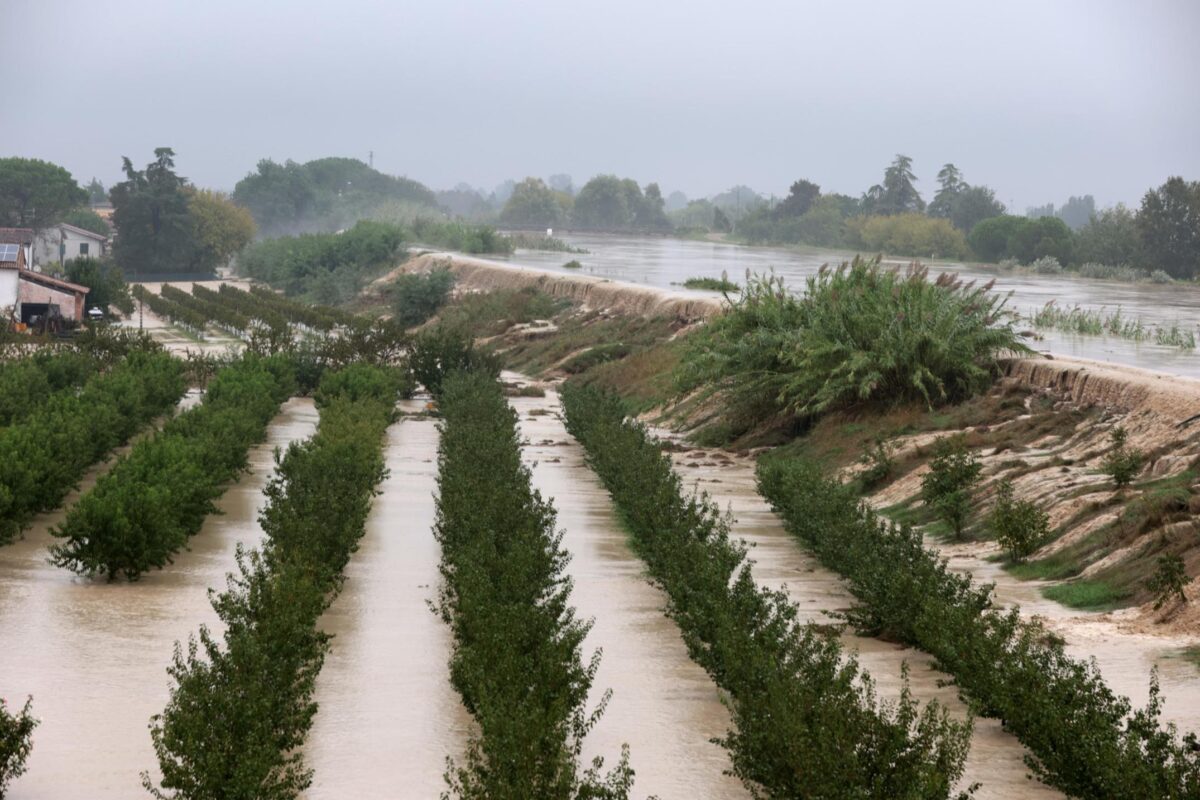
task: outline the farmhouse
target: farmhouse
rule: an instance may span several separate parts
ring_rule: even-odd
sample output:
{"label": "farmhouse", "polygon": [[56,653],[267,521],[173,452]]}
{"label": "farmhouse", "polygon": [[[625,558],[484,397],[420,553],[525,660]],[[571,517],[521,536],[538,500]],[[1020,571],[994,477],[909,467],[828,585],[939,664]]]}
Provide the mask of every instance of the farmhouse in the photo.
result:
{"label": "farmhouse", "polygon": [[13,322],[29,324],[39,319],[60,317],[68,320],[81,321],[84,315],[87,287],[45,275],[30,268],[30,257],[34,242],[33,230],[26,229],[0,228],[0,313]]}
{"label": "farmhouse", "polygon": [[51,264],[61,264],[68,260],[80,257],[91,257],[98,258],[105,254],[107,243],[107,236],[65,223],[61,223],[51,228],[47,229],[38,235],[33,254],[33,265],[41,267]]}

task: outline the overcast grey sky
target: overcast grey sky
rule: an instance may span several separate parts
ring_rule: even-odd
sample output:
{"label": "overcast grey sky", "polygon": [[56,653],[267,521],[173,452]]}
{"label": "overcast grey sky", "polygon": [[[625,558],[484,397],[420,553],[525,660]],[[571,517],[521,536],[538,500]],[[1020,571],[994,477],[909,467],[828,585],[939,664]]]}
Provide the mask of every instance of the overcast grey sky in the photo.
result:
{"label": "overcast grey sky", "polygon": [[0,29],[7,34],[0,83],[5,97],[0,154],[41,158],[65,165],[80,181],[118,179],[122,154],[143,165],[161,144],[175,148],[180,171],[201,186],[229,189],[263,157],[302,160],[331,155],[362,157],[374,149],[376,167],[446,189],[461,181],[489,188],[506,178],[567,172],[579,183],[606,171],[702,197],[741,182],[764,192],[784,193],[792,180],[805,176],[830,191],[860,194],[898,151],[913,157],[921,191],[929,200],[939,165],[953,160],[969,182],[988,184],[1017,209],[1091,192],[1100,204],[1137,202],[1144,190],[1174,173],[1200,180],[1200,0],[983,0],[758,2],[404,0],[0,0]]}

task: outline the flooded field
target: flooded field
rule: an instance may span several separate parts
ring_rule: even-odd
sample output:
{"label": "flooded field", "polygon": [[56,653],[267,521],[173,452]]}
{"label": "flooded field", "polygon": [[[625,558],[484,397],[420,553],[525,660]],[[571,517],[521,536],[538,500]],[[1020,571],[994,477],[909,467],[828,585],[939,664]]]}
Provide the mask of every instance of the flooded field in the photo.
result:
{"label": "flooded field", "polygon": [[[564,430],[557,396],[549,391],[545,399],[517,399],[512,402],[522,415],[522,431],[529,441],[527,460],[535,462],[534,485],[555,499],[565,542],[573,557],[569,570],[575,579],[574,602],[583,617],[597,617],[587,645],[605,650],[595,694],[612,687],[614,694],[608,713],[588,739],[586,754],[609,755],[625,741],[631,745],[633,766],[637,771],[636,796],[720,798],[748,796],[739,783],[719,773],[728,760],[722,749],[706,740],[725,731],[729,718],[710,679],[688,657],[674,624],[662,614],[665,598],[647,583],[643,563],[632,553],[608,495],[584,463],[582,449]],[[852,599],[835,575],[820,567],[800,548],[754,490],[752,464],[730,461],[725,465],[690,466],[686,456],[675,464],[688,485],[702,488],[735,517],[734,534],[751,544],[756,578],[771,588],[785,586],[807,620],[819,623],[836,622],[833,612],[848,608]],[[1020,797],[1057,798],[1062,794],[1027,779],[1023,746],[994,720],[977,719],[963,786],[980,781],[980,800]],[[938,685],[948,677],[932,668],[931,658],[919,651],[845,633],[843,642],[875,679],[881,698],[896,698],[900,692],[902,664],[909,664],[911,689],[922,702],[935,698],[962,717],[967,713],[952,687]],[[687,771],[675,768],[684,759],[692,766]]]}
{"label": "flooded field", "polygon": [[[202,625],[218,622],[208,600],[209,587],[224,587],[226,573],[233,568],[236,543],[256,544],[262,535],[256,518],[264,499],[261,492],[273,470],[273,449],[312,435],[317,417],[310,399],[289,400],[269,427],[267,441],[249,451],[250,470],[216,502],[222,513],[210,517],[173,564],[134,583],[84,580],[47,563],[47,547],[55,541],[48,531],[65,516],[64,509],[40,516],[23,539],[0,549],[0,670],[7,696],[13,701],[34,695],[34,715],[41,719],[27,772],[8,793],[12,799],[62,800],[124,798],[144,795],[138,774],[156,766],[148,726],[151,715],[161,712],[168,698],[169,680],[166,672],[175,642],[184,641]],[[90,488],[104,467],[92,470],[80,489]],[[67,508],[79,494],[68,497]]]}
{"label": "flooded field", "polygon": [[[654,237],[560,234],[563,241],[591,252],[578,256],[565,253],[521,250],[509,259],[513,263],[571,274],[581,274],[666,288],[677,288],[690,277],[720,277],[724,271],[733,281],[742,282],[747,269],[759,274],[773,270],[795,288],[801,288],[804,278],[815,273],[825,263],[837,264],[853,255],[838,251],[740,246],[726,243]],[[982,283],[995,278],[997,290],[1013,292],[1008,307],[1025,315],[1054,299],[1059,305],[1114,310],[1119,307],[1123,315],[1150,324],[1176,324],[1196,332],[1200,323],[1200,287],[1184,284],[1164,285],[1083,279],[1074,277],[1016,275],[939,261],[932,271],[954,271]],[[1148,342],[1137,343],[1115,337],[1072,335],[1054,331],[1039,331],[1045,339],[1029,343],[1036,350],[1131,365],[1193,377],[1200,377],[1200,355],[1195,351],[1185,351]],[[583,264],[582,270],[566,270],[561,265],[574,257]]]}

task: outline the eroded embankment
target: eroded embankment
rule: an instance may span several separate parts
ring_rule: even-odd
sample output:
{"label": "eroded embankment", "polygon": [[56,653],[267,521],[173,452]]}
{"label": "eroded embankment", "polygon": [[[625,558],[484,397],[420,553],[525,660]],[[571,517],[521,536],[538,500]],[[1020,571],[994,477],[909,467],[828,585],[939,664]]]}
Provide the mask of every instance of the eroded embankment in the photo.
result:
{"label": "eroded embankment", "polygon": [[540,270],[450,254],[424,254],[409,260],[375,282],[373,286],[391,283],[399,274],[428,272],[436,267],[444,266],[454,272],[458,288],[481,292],[502,289],[535,289],[551,296],[570,300],[589,310],[601,310],[646,316],[671,316],[687,322],[699,321],[720,313],[723,303],[719,298],[688,293],[674,293],[651,287],[587,276],[564,275]]}

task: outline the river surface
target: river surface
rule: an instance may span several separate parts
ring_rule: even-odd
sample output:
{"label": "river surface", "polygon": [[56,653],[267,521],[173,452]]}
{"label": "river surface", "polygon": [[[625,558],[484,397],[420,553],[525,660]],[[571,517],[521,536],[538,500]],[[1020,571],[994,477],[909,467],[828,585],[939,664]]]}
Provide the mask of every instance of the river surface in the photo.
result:
{"label": "river surface", "polygon": [[[677,290],[690,277],[720,277],[725,272],[732,281],[742,283],[747,270],[758,274],[774,270],[795,290],[802,290],[804,281],[826,263],[835,265],[853,256],[843,251],[742,246],[728,243],[667,238],[588,234],[562,234],[558,237],[574,246],[588,249],[590,253],[577,255],[555,252],[519,250],[507,261],[568,274],[583,274]],[[982,283],[995,278],[997,291],[1012,292],[1008,308],[1026,315],[1055,299],[1058,305],[1122,311],[1123,316],[1140,319],[1143,323],[1169,326],[1175,324],[1200,333],[1200,286],[1181,283],[1165,285],[1084,279],[1079,277],[1022,275],[969,265],[939,262],[931,267],[931,272],[953,271]],[[1029,341],[1036,350],[1130,365],[1192,377],[1200,377],[1200,352],[1106,336],[1085,336],[1042,330],[1042,341]],[[582,262],[582,269],[566,270],[561,265],[572,258]]]}
{"label": "river surface", "polygon": [[[33,714],[40,719],[26,773],[9,789],[9,800],[99,800],[145,796],[139,774],[157,767],[148,727],[151,716],[164,710],[171,684],[166,672],[176,642],[183,642],[203,624],[215,627],[219,622],[208,601],[209,587],[224,588],[226,574],[233,569],[236,543],[253,546],[262,539],[256,515],[264,502],[262,491],[274,468],[273,449],[312,435],[318,417],[309,399],[290,399],[270,425],[266,442],[250,449],[250,469],[216,501],[221,513],[212,515],[172,564],[133,583],[86,580],[47,563],[47,547],[56,541],[48,531],[65,517],[63,509],[39,516],[23,539],[0,549],[0,687],[11,704],[19,705],[28,693],[34,696]],[[80,487],[86,491],[108,467],[93,468]],[[67,498],[66,509],[80,496],[77,491]]]}

